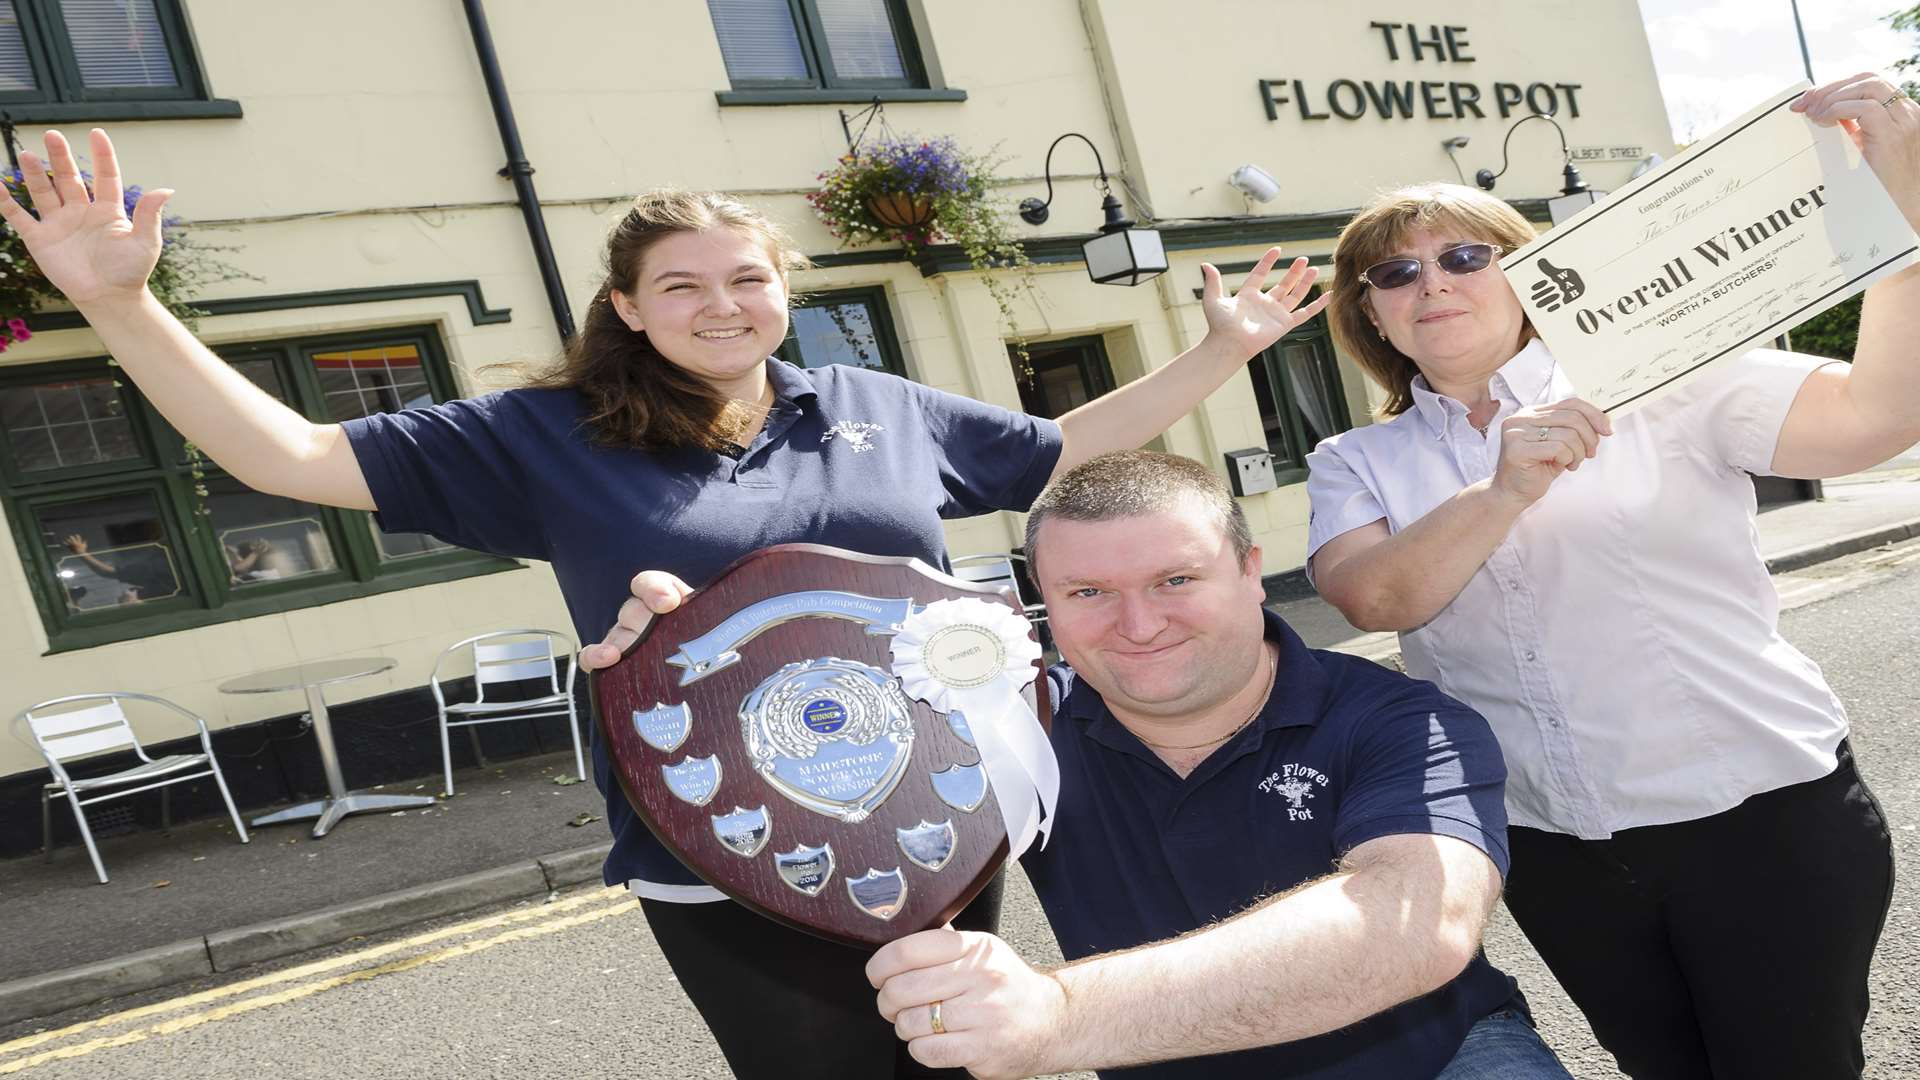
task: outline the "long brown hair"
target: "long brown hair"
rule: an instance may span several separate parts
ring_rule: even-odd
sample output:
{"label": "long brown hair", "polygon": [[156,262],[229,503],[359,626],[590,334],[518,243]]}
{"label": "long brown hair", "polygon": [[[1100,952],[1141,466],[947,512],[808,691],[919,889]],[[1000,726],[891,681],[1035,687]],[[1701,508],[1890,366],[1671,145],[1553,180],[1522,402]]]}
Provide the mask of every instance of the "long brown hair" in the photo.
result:
{"label": "long brown hair", "polygon": [[[1507,203],[1480,190],[1459,185],[1438,183],[1411,186],[1384,193],[1363,209],[1343,228],[1334,253],[1334,287],[1327,314],[1335,343],[1386,391],[1386,399],[1376,413],[1383,420],[1403,413],[1414,404],[1410,382],[1420,373],[1415,363],[1381,335],[1369,317],[1369,286],[1359,279],[1368,267],[1395,254],[1413,230],[1446,229],[1463,239],[1495,243],[1509,253],[1536,239],[1536,232],[1524,216]],[[1522,341],[1531,339],[1535,333],[1529,321],[1523,328]]]}
{"label": "long brown hair", "polygon": [[533,387],[576,389],[588,403],[586,420],[601,445],[650,450],[690,447],[723,450],[740,426],[740,407],[711,386],[662,356],[644,331],[634,331],[621,320],[610,299],[613,289],[633,295],[645,252],[662,240],[676,233],[728,228],[764,243],[781,276],[809,265],[776,225],[759,210],[721,193],[660,189],[641,194],[609,233],[606,252],[607,275],[590,302],[580,331],[568,346],[561,367],[532,381]]}

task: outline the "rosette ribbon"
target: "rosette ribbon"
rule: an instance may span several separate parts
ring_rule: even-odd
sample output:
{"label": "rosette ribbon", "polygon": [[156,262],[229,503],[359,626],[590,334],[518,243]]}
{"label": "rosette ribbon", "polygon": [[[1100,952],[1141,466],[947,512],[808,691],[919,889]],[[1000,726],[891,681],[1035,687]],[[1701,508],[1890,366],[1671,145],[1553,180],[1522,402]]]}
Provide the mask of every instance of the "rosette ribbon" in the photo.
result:
{"label": "rosette ribbon", "polygon": [[1020,693],[1036,676],[1033,662],[1041,656],[1040,646],[1029,637],[1028,622],[1001,604],[974,598],[933,601],[910,615],[891,641],[892,668],[906,694],[943,713],[962,713],[1001,811],[1009,842],[1009,857],[1017,860],[1039,834],[1043,847],[1051,828],[1059,786],[1059,768],[1050,741]]}

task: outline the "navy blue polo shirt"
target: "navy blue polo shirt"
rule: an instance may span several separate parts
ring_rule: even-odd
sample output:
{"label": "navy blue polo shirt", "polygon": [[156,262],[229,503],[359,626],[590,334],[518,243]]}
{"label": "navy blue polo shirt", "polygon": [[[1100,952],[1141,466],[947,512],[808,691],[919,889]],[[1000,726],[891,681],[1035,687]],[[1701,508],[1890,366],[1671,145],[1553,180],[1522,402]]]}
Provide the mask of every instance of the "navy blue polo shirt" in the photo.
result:
{"label": "navy blue polo shirt", "polygon": [[[1485,719],[1432,686],[1352,656],[1308,649],[1288,626],[1269,611],[1266,636],[1280,647],[1274,691],[1256,721],[1182,779],[1113,717],[1098,694],[1064,664],[1050,671],[1054,705],[1052,736],[1062,775],[1052,842],[1021,859],[1068,960],[1171,938],[1240,912],[1273,895],[1331,873],[1348,850],[1380,836],[1420,833],[1453,836],[1485,851],[1504,876],[1508,868],[1503,758]],[[1106,1075],[1224,1080],[1241,1077],[1416,1078],[1435,1076],[1450,1061],[1473,1023],[1512,1001],[1517,986],[1480,956],[1445,987],[1336,1032],[1277,1046],[1115,1071]],[[1288,958],[1275,956],[1257,962],[1285,965]]]}
{"label": "navy blue polo shirt", "polygon": [[[767,369],[777,400],[763,430],[737,460],[698,448],[650,452],[595,446],[583,420],[583,400],[572,390],[517,390],[348,421],[343,425],[387,531],[423,531],[464,548],[552,562],[581,643],[597,643],[614,624],[635,572],[649,568],[671,572],[698,589],[747,552],[782,543],[810,541],[877,555],[917,557],[943,569],[948,565],[941,520],[1029,506],[1053,472],[1062,445],[1058,424],[926,387],[893,375],[840,365],[804,370],[773,358]],[[665,851],[635,815],[612,777],[595,725],[594,762],[615,842],[603,872],[609,885],[637,879],[667,885],[699,885],[701,880]]]}

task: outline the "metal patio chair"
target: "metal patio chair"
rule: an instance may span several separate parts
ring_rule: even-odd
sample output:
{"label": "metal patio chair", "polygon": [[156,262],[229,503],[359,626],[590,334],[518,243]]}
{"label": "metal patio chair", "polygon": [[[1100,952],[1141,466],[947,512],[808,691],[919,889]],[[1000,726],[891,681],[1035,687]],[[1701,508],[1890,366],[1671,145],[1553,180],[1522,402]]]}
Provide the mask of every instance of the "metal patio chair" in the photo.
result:
{"label": "metal patio chair", "polygon": [[[100,883],[109,881],[83,809],[88,805],[157,788],[161,789],[163,827],[171,827],[167,786],[211,776],[218,787],[242,843],[250,840],[213,753],[208,726],[201,717],[166,699],[135,692],[99,692],[56,698],[33,705],[15,716],[14,733],[36,747],[48,763],[54,779],[42,788],[43,845],[47,859],[52,860],[50,801],[54,793],[63,792],[73,809],[75,819]],[[197,726],[203,753],[152,757],[139,742],[120,702],[141,701],[164,707],[192,720]],[[75,777],[68,771],[67,762],[105,752],[131,748],[141,764],[104,775]]]}
{"label": "metal patio chair", "polygon": [[[573,687],[577,670],[575,642],[567,633],[540,629],[499,630],[464,639],[448,647],[436,661],[429,685],[437,707],[446,796],[455,794],[449,736],[451,727],[467,727],[474,738],[475,757],[480,759],[477,735],[470,728],[480,724],[566,715],[575,753],[577,774],[581,780],[587,779]],[[448,703],[443,686],[451,661],[464,651],[471,652],[475,697],[473,701]],[[503,700],[487,700],[488,688],[498,684],[545,679],[547,694]],[[564,681],[559,677],[559,660],[564,656],[567,662]],[[555,641],[564,643],[564,651],[556,650]]]}
{"label": "metal patio chair", "polygon": [[1027,563],[1025,556],[1018,553],[986,553],[955,558],[951,561],[953,576],[972,583],[1010,589],[1021,602],[1023,614],[1034,624],[1043,647],[1052,643],[1047,627],[1047,611],[1043,602],[1027,602],[1021,594],[1020,580]]}

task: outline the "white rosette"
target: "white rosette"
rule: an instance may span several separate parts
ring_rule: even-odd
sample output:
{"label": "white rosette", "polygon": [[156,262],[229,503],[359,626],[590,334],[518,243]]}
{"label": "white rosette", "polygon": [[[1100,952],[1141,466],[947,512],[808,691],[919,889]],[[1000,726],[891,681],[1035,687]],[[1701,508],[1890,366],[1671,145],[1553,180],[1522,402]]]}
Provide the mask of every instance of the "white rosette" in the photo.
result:
{"label": "white rosette", "polygon": [[1004,605],[976,598],[934,601],[908,617],[891,641],[892,668],[906,694],[943,713],[963,713],[1002,814],[1010,846],[1009,858],[1018,858],[1039,834],[1044,839],[1050,831],[1059,785],[1058,765],[1048,738],[1020,692],[1036,675],[1033,664],[1041,655],[1040,646],[1029,637],[1028,623]]}

